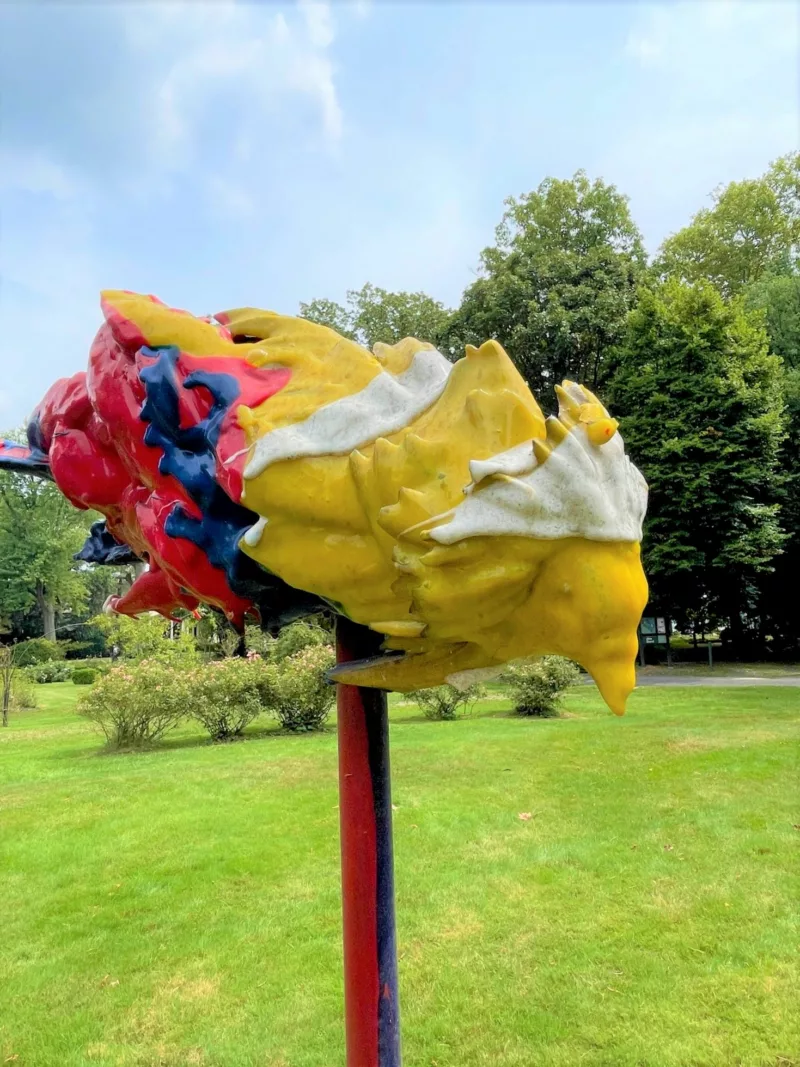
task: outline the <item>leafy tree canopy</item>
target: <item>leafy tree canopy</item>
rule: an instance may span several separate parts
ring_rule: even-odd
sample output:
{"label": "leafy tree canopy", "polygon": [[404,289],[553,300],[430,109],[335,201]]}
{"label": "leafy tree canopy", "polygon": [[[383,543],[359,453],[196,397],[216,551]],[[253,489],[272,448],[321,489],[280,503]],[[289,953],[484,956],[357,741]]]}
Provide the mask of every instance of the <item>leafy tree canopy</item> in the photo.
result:
{"label": "leafy tree canopy", "polygon": [[615,346],[622,340],[627,313],[634,306],[637,285],[645,272],[645,257],[640,234],[630,214],[627,198],[614,187],[599,180],[592,181],[580,170],[570,180],[545,179],[535,191],[506,201],[506,211],[496,231],[496,244],[484,250],[482,257],[483,276],[467,289],[446,333],[449,346],[457,355],[465,343],[479,344],[491,337],[502,343],[538,397],[545,400],[560,379],[574,378],[596,389],[607,380],[613,367]]}
{"label": "leafy tree canopy", "polygon": [[800,240],[800,151],[776,159],[762,178],[734,182],[713,192],[713,207],[700,210],[689,225],[664,241],[656,265],[662,276],[674,276],[687,281],[709,280],[725,295],[732,296],[742,292],[747,286],[769,274],[790,273],[796,265]]}
{"label": "leafy tree canopy", "polygon": [[350,290],[347,295],[347,307],[326,299],[317,299],[300,305],[300,316],[334,329],[338,332],[370,348],[377,342],[393,344],[408,336],[437,344],[449,319],[449,312],[442,304],[424,293],[390,292],[368,283],[359,290]]}
{"label": "leafy tree canopy", "polygon": [[726,302],[707,281],[692,285],[673,279],[659,287],[642,291],[639,306],[631,315],[612,389],[614,408],[623,414],[621,429],[629,452],[649,481],[650,495],[645,541],[645,564],[656,599],[680,618],[702,605],[728,620],[736,634],[756,576],[770,570],[785,538],[780,522],[780,450],[784,435],[783,371],[781,361],[770,352],[761,314],[747,310],[741,300]]}

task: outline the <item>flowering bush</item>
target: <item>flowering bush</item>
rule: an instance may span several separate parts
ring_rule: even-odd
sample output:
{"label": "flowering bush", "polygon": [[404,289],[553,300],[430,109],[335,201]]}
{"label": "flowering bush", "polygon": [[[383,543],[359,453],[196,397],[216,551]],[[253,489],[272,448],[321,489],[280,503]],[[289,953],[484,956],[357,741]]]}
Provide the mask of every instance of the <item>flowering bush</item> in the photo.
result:
{"label": "flowering bush", "polygon": [[137,664],[125,664],[114,668],[101,678],[78,700],[77,711],[98,726],[111,744],[117,747],[131,747],[154,742],[175,726],[189,712],[191,687],[186,671],[175,670],[158,660],[144,660]]}
{"label": "flowering bush", "polygon": [[72,673],[72,667],[64,661],[54,660],[27,667],[26,672],[31,681],[40,684],[45,684],[69,681]]}
{"label": "flowering bush", "polygon": [[320,728],[326,721],[335,699],[335,688],[327,681],[327,672],[335,662],[333,650],[329,645],[315,644],[308,645],[277,663],[263,666],[264,686],[261,697],[271,705],[270,709],[285,729],[293,731],[308,731]]}
{"label": "flowering bush", "polygon": [[527,716],[554,717],[558,716],[560,703],[565,691],[578,680],[579,670],[572,661],[556,656],[545,656],[537,661],[510,665],[502,675],[510,687],[516,713]]}
{"label": "flowering bush", "polygon": [[445,684],[436,687],[419,690],[408,695],[418,704],[427,718],[433,720],[447,720],[451,721],[456,719],[460,709],[465,710],[485,695],[485,689],[479,685],[474,685],[465,690],[460,690],[449,684]]}
{"label": "flowering bush", "polygon": [[261,676],[263,668],[259,657],[254,655],[247,658],[231,658],[213,661],[188,673],[187,679],[190,689],[190,714],[203,725],[213,739],[219,741],[230,740],[241,735],[245,727],[263,712],[271,694],[268,680]]}
{"label": "flowering bush", "polygon": [[258,654],[179,667],[155,658],[119,665],[98,680],[78,704],[78,711],[101,729],[110,743],[118,747],[132,747],[154,742],[179,723],[181,719],[191,717],[201,723],[214,740],[228,740],[242,735],[245,727],[264,711],[273,714],[285,729],[300,731],[317,729],[325,722],[334,700],[334,692],[325,675],[335,660],[330,646],[311,645],[276,663],[265,662]]}

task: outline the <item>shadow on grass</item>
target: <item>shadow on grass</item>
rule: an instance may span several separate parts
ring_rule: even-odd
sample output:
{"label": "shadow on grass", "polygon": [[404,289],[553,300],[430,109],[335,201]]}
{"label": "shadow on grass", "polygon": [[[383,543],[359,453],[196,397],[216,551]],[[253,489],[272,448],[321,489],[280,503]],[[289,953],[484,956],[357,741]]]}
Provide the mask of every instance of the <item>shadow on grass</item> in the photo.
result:
{"label": "shadow on grass", "polygon": [[144,744],[119,747],[108,741],[96,748],[88,751],[72,752],[62,751],[53,753],[52,759],[96,758],[110,758],[126,756],[142,756],[200,748],[223,749],[253,741],[307,737],[333,736],[336,732],[335,726],[327,726],[319,730],[309,731],[292,731],[272,726],[248,730],[244,735],[221,740],[215,740],[207,736],[195,735],[174,738],[166,737],[161,740]]}
{"label": "shadow on grass", "polygon": [[439,719],[430,719],[419,712],[415,714],[399,715],[395,712],[390,718],[390,725],[401,725],[424,724],[443,722],[448,722],[455,725],[460,722],[487,719],[517,719],[525,717],[517,715],[511,708],[482,708],[475,711],[462,714],[451,720]]}

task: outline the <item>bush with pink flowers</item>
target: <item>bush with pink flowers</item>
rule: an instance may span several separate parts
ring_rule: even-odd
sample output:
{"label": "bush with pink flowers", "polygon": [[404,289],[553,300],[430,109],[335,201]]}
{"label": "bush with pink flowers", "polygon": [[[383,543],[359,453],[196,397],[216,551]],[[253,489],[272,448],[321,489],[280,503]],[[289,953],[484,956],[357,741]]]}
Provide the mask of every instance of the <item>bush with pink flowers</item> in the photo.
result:
{"label": "bush with pink flowers", "polygon": [[304,646],[278,663],[270,664],[266,669],[271,690],[269,694],[270,710],[278,719],[283,728],[295,732],[310,731],[323,728],[335,700],[335,687],[328,681],[327,673],[334,664],[335,656],[332,647],[326,644]]}
{"label": "bush with pink flowers", "polygon": [[145,659],[136,664],[124,664],[114,668],[98,680],[78,702],[78,712],[101,729],[109,743],[115,747],[137,747],[157,741],[168,731],[175,727],[189,712],[193,684],[186,671],[175,670],[163,662]]}
{"label": "bush with pink flowers", "polygon": [[325,723],[336,695],[326,676],[334,661],[333,649],[327,645],[308,645],[277,663],[265,661],[252,652],[245,658],[230,658],[202,664],[187,662],[180,666],[161,659],[144,659],[137,663],[123,663],[99,678],[79,702],[78,711],[101,730],[111,746],[123,748],[142,746],[156,742],[184,719],[192,718],[201,723],[213,740],[224,741],[241,737],[246,727],[262,713],[274,716],[285,730],[302,731],[318,729]]}
{"label": "bush with pink flowers", "polygon": [[241,737],[245,727],[266,710],[270,702],[271,687],[263,665],[258,656],[248,656],[247,659],[235,658],[214,661],[190,671],[187,679],[191,689],[189,714],[203,726],[214,741],[226,741]]}

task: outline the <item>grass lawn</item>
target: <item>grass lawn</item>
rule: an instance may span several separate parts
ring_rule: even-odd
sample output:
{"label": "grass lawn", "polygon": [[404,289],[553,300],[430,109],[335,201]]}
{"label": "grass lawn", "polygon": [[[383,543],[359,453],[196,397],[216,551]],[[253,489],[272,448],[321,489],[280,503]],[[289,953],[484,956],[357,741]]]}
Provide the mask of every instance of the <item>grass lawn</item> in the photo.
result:
{"label": "grass lawn", "polygon": [[[622,721],[605,713],[594,690],[586,686],[569,696],[569,718],[546,721],[514,720],[497,698],[457,723],[428,723],[412,704],[394,704],[392,734],[402,1016],[406,1067],[794,1067],[800,1064],[798,929],[800,818],[800,689],[640,689]],[[75,686],[41,686],[42,708],[15,716],[0,738],[0,1061],[20,1067],[342,1067],[343,1048],[335,733],[288,738],[268,729],[239,744],[212,746],[188,728],[158,750],[136,755],[105,754],[96,734],[74,714]]]}

